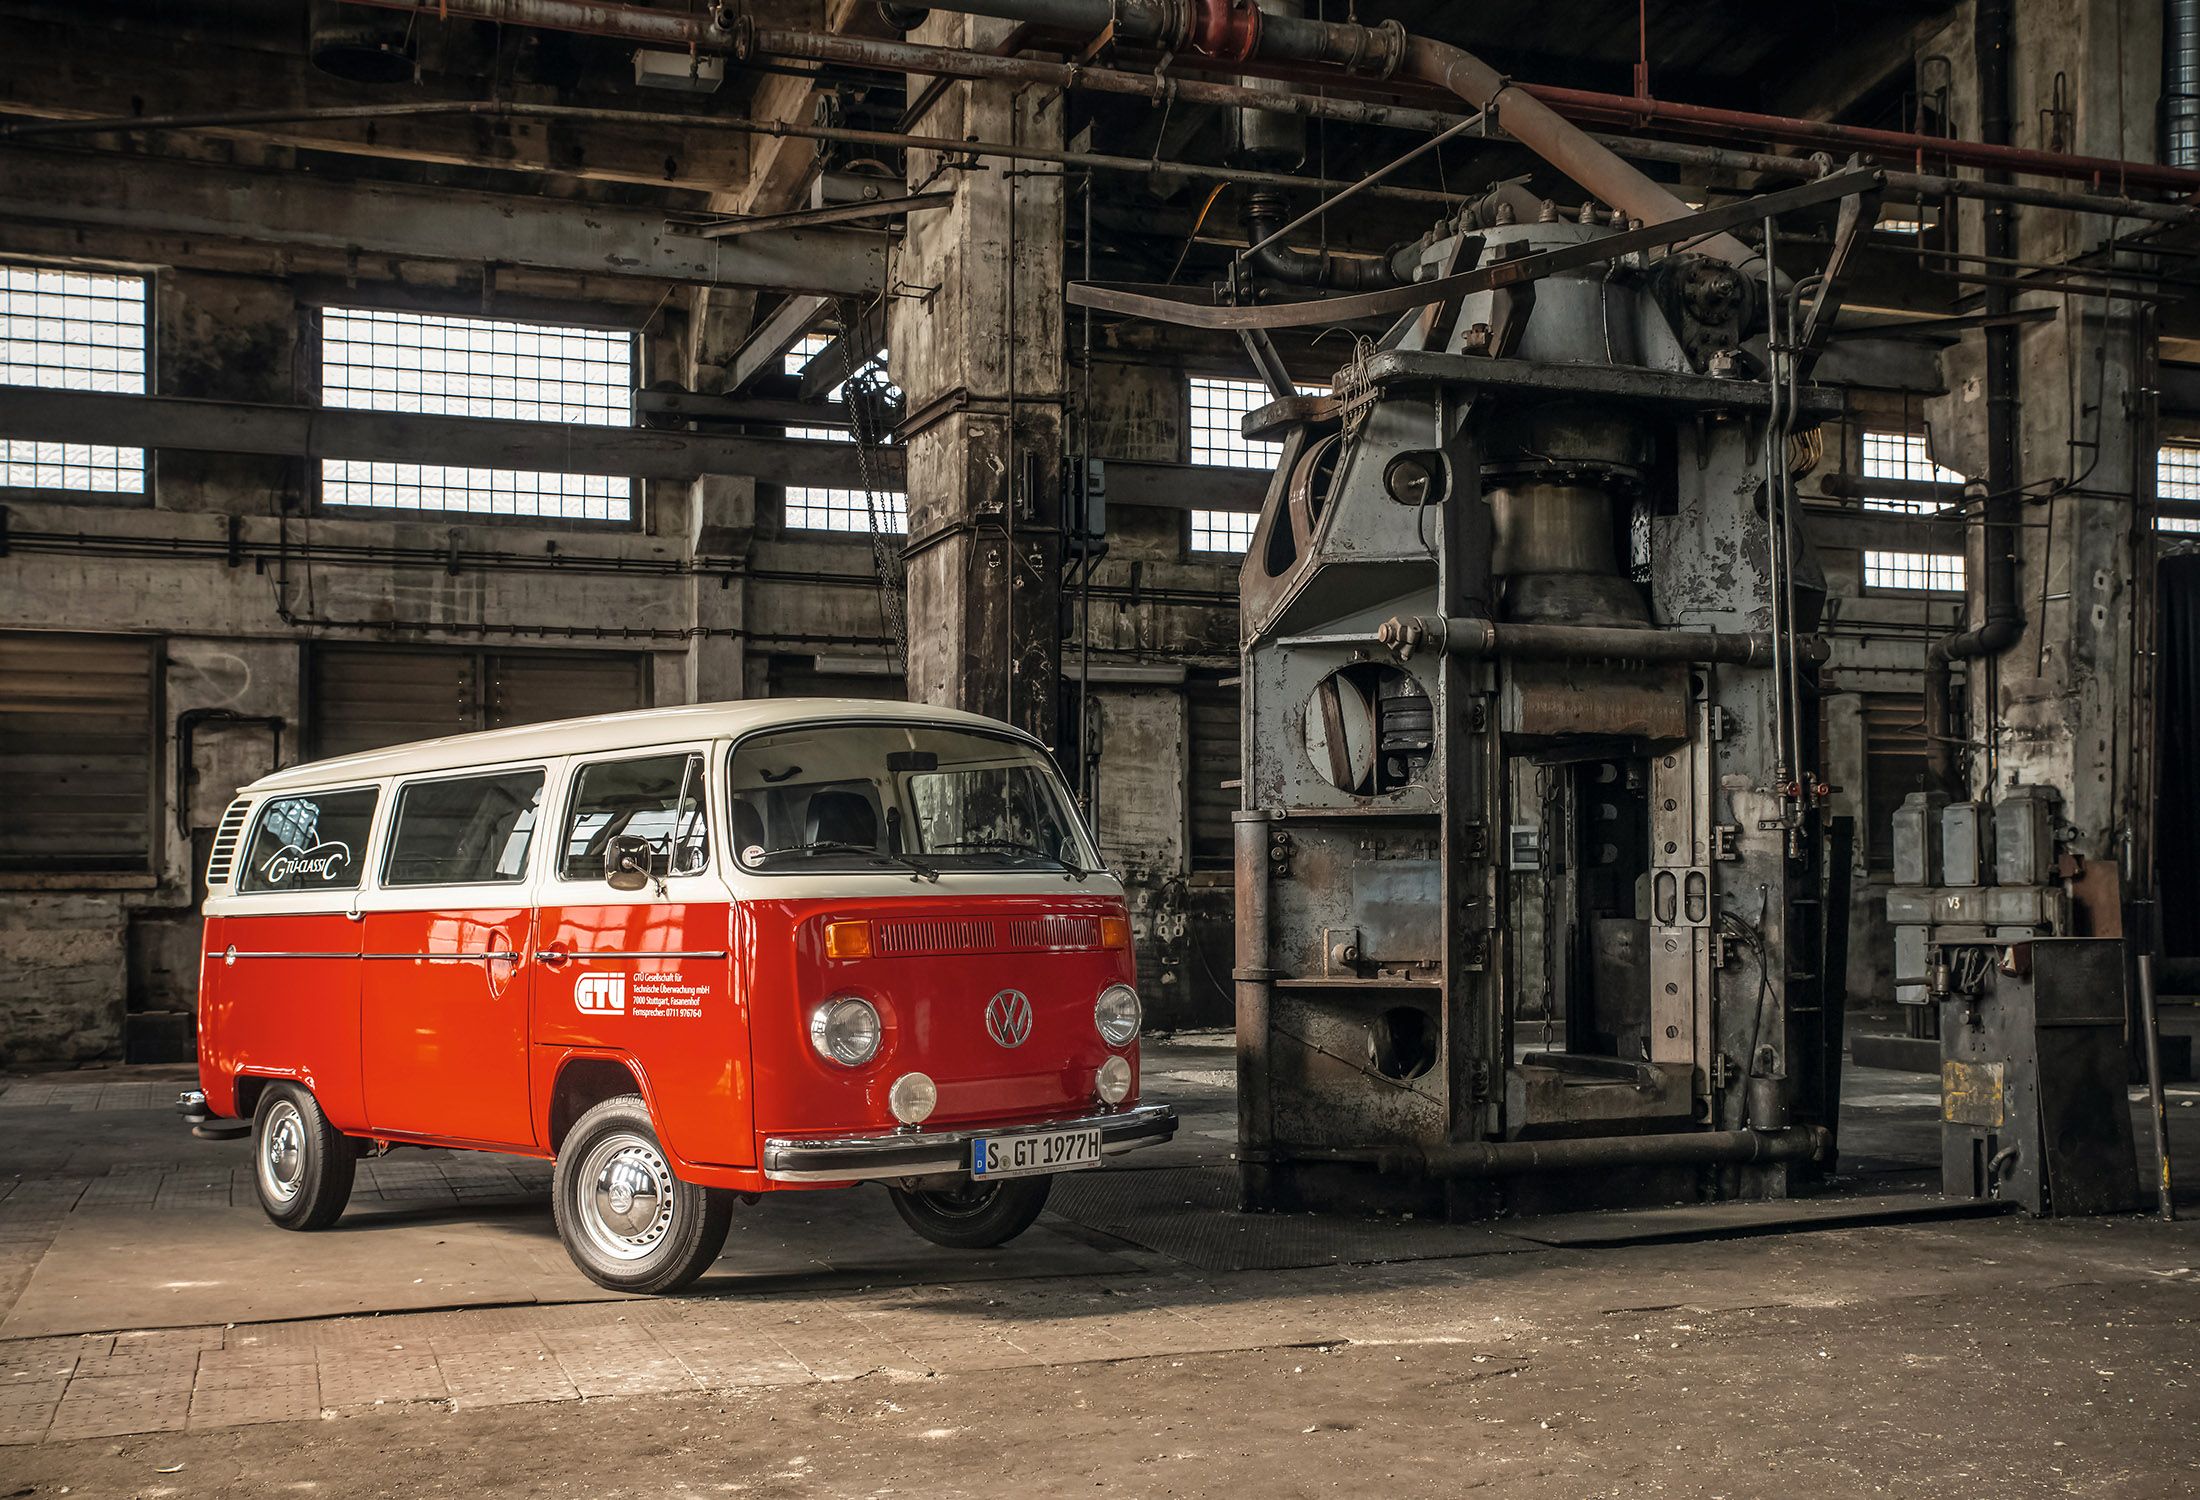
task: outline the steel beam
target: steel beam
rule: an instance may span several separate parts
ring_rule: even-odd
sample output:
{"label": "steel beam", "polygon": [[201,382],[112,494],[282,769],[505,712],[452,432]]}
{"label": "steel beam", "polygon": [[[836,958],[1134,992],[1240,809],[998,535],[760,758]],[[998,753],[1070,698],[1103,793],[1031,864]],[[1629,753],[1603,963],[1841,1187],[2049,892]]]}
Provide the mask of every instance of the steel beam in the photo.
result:
{"label": "steel beam", "polygon": [[332,182],[297,174],[210,167],[171,160],[73,152],[0,149],[0,219],[218,238],[472,264],[487,263],[593,275],[834,295],[873,295],[884,285],[887,239],[878,231],[790,228],[714,241],[681,231],[660,213],[536,197],[506,198],[382,183]]}
{"label": "steel beam", "polygon": [[752,330],[728,365],[725,390],[728,395],[737,393],[758,376],[769,371],[791,347],[825,315],[831,304],[829,298],[805,295],[788,298],[767,318]]}
{"label": "steel beam", "polygon": [[[701,474],[742,475],[772,484],[855,487],[862,483],[853,444],[826,441],[717,435],[639,428],[513,421],[11,387],[0,387],[0,436],[47,441],[293,457],[402,462],[687,480]],[[879,454],[879,481],[902,484],[902,453],[891,448]]]}

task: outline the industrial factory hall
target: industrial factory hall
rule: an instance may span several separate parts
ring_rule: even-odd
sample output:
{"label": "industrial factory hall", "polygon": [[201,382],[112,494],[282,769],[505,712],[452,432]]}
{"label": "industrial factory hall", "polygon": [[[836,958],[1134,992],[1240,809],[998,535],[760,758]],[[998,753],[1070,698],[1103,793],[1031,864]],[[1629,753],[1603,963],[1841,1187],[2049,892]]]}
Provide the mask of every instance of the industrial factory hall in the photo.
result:
{"label": "industrial factory hall", "polygon": [[951,0],[0,0],[0,1500],[54,1497],[1198,1497],[2200,1497],[2200,0]]}

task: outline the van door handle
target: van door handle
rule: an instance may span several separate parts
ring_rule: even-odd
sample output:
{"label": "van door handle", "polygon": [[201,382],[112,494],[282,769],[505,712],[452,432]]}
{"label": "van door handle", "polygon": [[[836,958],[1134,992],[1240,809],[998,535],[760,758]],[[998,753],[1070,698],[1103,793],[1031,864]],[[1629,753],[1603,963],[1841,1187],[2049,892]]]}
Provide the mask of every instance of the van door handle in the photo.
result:
{"label": "van door handle", "polygon": [[537,962],[547,967],[559,967],[568,962],[571,956],[563,944],[553,944],[538,950],[535,956]]}

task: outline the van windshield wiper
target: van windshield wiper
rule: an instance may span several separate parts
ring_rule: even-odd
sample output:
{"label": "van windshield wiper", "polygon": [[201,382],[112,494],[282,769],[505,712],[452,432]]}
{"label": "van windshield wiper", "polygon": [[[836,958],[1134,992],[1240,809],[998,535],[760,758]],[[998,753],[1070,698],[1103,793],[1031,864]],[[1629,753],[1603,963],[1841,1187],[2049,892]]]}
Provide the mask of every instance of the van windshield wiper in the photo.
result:
{"label": "van windshield wiper", "polygon": [[1091,871],[1039,846],[1008,838],[987,837],[943,841],[932,844],[928,852],[938,853],[974,849],[985,849],[1029,855],[1055,865],[1075,880],[1082,881],[1090,875]]}
{"label": "van windshield wiper", "polygon": [[798,845],[766,850],[762,857],[767,860],[788,854],[845,853],[861,855],[882,863],[897,865],[922,878],[938,881],[939,875],[936,867],[905,854],[884,852],[874,846],[847,841],[821,840]]}

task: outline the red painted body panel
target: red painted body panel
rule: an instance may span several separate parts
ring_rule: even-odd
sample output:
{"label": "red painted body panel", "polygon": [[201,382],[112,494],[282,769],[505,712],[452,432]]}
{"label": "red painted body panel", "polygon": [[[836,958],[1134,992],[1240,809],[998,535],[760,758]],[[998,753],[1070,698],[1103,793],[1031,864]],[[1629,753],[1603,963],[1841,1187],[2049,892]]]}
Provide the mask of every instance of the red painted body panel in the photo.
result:
{"label": "red painted body panel", "polygon": [[[829,919],[991,919],[997,923],[1038,915],[1122,916],[1124,903],[1113,896],[956,897],[946,895],[905,899],[744,901],[736,918],[739,987],[751,997],[751,1038],[756,1080],[756,1127],[760,1137],[874,1133],[896,1127],[886,1099],[893,1081],[906,1071],[924,1071],[938,1084],[938,1104],[926,1128],[1027,1122],[1087,1113],[1095,1104],[1094,1073],[1113,1051],[1095,1029],[1093,1008],[1101,989],[1133,979],[1132,956],[1125,950],[953,951],[831,960],[823,952],[823,925]],[[862,1068],[846,1069],[819,1056],[808,1039],[808,1014],[819,1001],[838,994],[857,994],[878,1006],[885,1026],[879,1055]],[[1010,987],[1024,992],[1034,1008],[1031,1036],[1020,1047],[1004,1049],[988,1036],[983,1013],[992,996]],[[1121,1051],[1133,1063],[1135,1100],[1136,1042]]]}
{"label": "red painted body panel", "polygon": [[[360,1055],[368,1124],[378,1134],[430,1134],[485,1145],[526,1147],[537,1144],[527,1065],[529,966],[524,962],[533,911],[524,905],[500,909],[368,911],[363,921],[366,958],[361,965]],[[516,952],[513,960],[411,955],[480,955]]]}
{"label": "red painted body panel", "polygon": [[[241,1076],[296,1079],[307,1085],[337,1128],[363,1133],[367,1122],[361,1086],[359,1029],[361,924],[342,912],[214,917],[205,924],[198,1030],[201,1078],[212,1108],[235,1115],[235,1080]],[[241,954],[346,955],[338,957],[223,958],[232,946]]]}
{"label": "red painted body panel", "polygon": [[730,906],[716,902],[544,906],[537,917],[540,949],[569,955],[561,965],[535,965],[536,1096],[546,1109],[558,1069],[571,1054],[626,1059],[639,1074],[663,1144],[683,1161],[745,1167],[754,1164],[747,1005],[732,983],[729,954]]}
{"label": "red painted body panel", "polygon": [[[747,1192],[822,1185],[770,1183],[757,1169],[762,1137],[873,1134],[895,1128],[886,1093],[901,1073],[921,1069],[939,1086],[929,1129],[1028,1123],[1089,1113],[1098,1065],[1116,1052],[1138,1065],[1137,1044],[1111,1049],[1097,1033],[1092,1007],[1106,985],[1135,980],[1130,952],[1086,947],[942,945],[846,961],[825,957],[823,923],[847,917],[1005,931],[1021,919],[1124,916],[1121,897],[1067,892],[1034,896],[962,895],[546,906],[532,916],[523,908],[483,911],[214,917],[208,920],[199,1035],[202,1085],[215,1112],[233,1114],[238,1076],[299,1077],[342,1130],[427,1143],[545,1151],[550,1103],[559,1071],[576,1057],[622,1061],[636,1072],[664,1143],[686,1179]],[[822,999],[857,994],[879,1007],[886,1029],[879,1056],[857,1069],[823,1060],[809,1042],[808,1015]],[[1031,1035],[1008,1049],[987,1035],[985,1005],[1002,989],[1019,989],[1033,1005]],[[476,953],[519,952],[521,963],[360,958],[359,953]],[[229,944],[242,950],[341,956],[221,960]],[[533,962],[541,952],[565,953],[565,963]]]}

